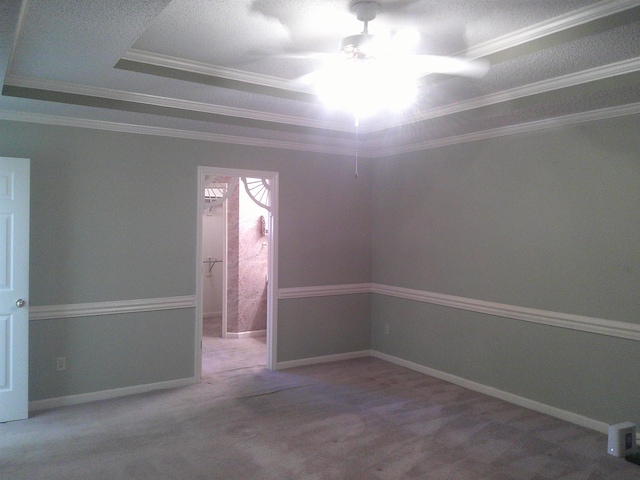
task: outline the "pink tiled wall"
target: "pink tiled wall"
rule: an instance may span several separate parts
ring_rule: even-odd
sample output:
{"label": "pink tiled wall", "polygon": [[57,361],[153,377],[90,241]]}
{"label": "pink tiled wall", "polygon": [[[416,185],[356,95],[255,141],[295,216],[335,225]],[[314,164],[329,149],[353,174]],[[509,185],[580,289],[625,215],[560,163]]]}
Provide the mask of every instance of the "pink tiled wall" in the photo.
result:
{"label": "pink tiled wall", "polygon": [[260,216],[267,218],[267,211],[256,204],[246,193],[242,183],[228,201],[228,281],[227,332],[246,332],[266,329],[267,307],[267,290],[268,254],[267,237],[263,235]]}

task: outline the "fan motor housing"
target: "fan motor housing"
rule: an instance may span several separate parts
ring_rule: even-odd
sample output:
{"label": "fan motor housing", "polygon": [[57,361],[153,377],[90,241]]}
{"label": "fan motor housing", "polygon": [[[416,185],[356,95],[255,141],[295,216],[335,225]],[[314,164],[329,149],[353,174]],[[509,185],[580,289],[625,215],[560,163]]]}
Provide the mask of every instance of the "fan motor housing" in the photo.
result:
{"label": "fan motor housing", "polygon": [[367,45],[371,43],[374,37],[372,34],[361,33],[345,37],[342,41],[341,46],[341,51],[350,57],[357,59],[365,59],[371,57],[372,53],[367,51]]}
{"label": "fan motor housing", "polygon": [[354,1],[351,5],[351,11],[356,15],[358,20],[365,22],[375,19],[376,15],[380,11],[380,6],[378,2],[374,1]]}

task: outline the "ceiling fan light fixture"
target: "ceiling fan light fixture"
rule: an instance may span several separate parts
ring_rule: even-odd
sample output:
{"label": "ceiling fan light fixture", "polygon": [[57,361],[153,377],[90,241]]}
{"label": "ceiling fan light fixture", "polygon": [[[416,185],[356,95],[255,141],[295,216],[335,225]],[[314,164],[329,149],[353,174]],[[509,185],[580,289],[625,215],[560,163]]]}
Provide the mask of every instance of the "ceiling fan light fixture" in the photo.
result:
{"label": "ceiling fan light fixture", "polygon": [[408,107],[414,101],[418,88],[415,76],[408,75],[400,68],[395,68],[390,64],[386,62],[360,60],[356,61],[337,63],[327,67],[322,73],[317,85],[317,93],[323,103],[329,108],[348,111],[357,118],[366,118],[382,111],[398,111]]}
{"label": "ceiling fan light fixture", "polygon": [[351,10],[356,16],[358,20],[366,23],[374,19],[379,11],[380,7],[379,3],[375,1],[356,1],[351,2]]}
{"label": "ceiling fan light fixture", "polygon": [[368,59],[373,58],[377,53],[376,51],[375,38],[372,34],[362,33],[345,37],[341,43],[341,51],[347,58],[356,60],[361,59]]}

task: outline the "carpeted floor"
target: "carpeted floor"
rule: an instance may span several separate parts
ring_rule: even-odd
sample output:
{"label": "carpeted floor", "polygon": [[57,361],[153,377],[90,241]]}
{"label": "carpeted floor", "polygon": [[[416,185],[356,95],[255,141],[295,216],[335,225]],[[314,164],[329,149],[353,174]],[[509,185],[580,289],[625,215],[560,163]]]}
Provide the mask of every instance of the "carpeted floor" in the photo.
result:
{"label": "carpeted floor", "polygon": [[0,476],[1,480],[76,479],[436,479],[573,479],[640,479],[640,467],[606,454],[606,436],[447,383],[376,359],[366,358],[276,372],[265,371],[265,339],[224,340],[212,337],[205,339],[203,382],[194,386],[39,412],[26,421],[0,424]]}
{"label": "carpeted floor", "polygon": [[203,324],[202,382],[213,380],[215,376],[226,372],[228,373],[244,369],[266,369],[266,337],[235,339],[221,339],[221,317],[206,318]]}

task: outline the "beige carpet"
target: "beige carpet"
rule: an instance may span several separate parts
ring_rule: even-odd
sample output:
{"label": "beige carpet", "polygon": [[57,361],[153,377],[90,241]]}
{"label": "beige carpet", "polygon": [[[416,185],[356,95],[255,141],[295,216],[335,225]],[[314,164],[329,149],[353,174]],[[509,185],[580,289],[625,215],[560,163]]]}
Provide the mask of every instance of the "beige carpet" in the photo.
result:
{"label": "beige carpet", "polygon": [[1,480],[38,479],[390,479],[618,479],[640,479],[640,467],[606,454],[606,436],[571,424],[512,405],[373,358],[368,358],[274,372],[266,371],[264,339],[226,340],[211,337],[205,341],[204,380],[199,385],[35,413],[29,420],[0,425],[0,476]]}

